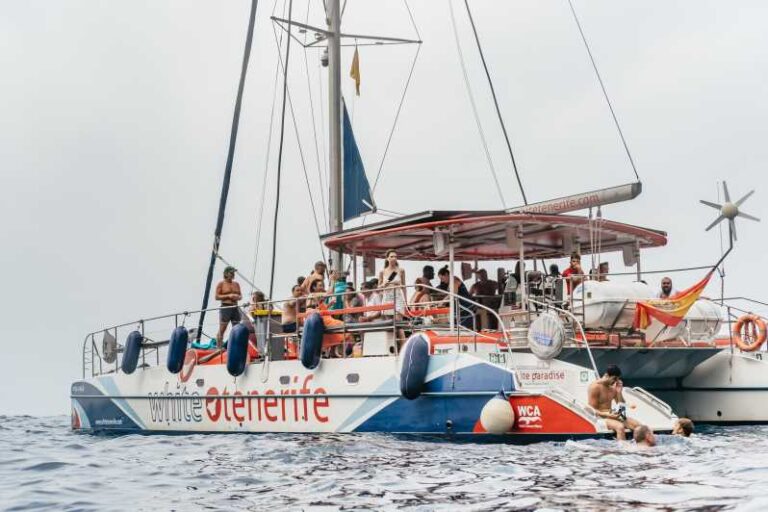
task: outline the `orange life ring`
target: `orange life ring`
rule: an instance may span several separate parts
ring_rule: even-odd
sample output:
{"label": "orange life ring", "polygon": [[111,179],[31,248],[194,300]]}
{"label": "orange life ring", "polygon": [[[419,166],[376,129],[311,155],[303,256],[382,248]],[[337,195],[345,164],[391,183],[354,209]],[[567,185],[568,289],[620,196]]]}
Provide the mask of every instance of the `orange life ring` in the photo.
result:
{"label": "orange life ring", "polygon": [[758,350],[765,341],[768,334],[766,327],[766,323],[759,316],[751,314],[741,315],[734,326],[732,333],[735,344],[744,352],[752,352]]}

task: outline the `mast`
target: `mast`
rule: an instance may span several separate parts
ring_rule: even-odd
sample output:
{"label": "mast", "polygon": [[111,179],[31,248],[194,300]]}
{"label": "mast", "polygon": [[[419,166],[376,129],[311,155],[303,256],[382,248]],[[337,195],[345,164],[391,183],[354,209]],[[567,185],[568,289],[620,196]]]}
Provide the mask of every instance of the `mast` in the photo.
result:
{"label": "mast", "polygon": [[[341,121],[341,65],[340,46],[341,32],[340,25],[341,21],[340,0],[327,0],[326,5],[326,13],[328,29],[327,38],[327,44],[329,63],[329,160],[330,167],[329,220],[329,231],[333,233],[343,230],[343,221],[342,202],[343,198],[342,183],[342,144]],[[339,272],[344,270],[343,257],[340,251],[331,251],[330,260],[331,269]]]}

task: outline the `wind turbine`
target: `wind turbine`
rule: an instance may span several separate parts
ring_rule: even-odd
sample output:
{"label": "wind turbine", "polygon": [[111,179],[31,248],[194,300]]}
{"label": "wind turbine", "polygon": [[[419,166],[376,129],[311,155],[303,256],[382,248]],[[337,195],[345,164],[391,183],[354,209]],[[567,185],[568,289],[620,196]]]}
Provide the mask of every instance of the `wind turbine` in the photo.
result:
{"label": "wind turbine", "polygon": [[724,220],[728,219],[730,232],[734,240],[737,239],[736,233],[735,218],[740,217],[759,222],[759,218],[753,216],[740,211],[739,207],[756,191],[752,190],[741,198],[734,202],[731,201],[727,183],[723,180],[723,188],[725,201],[722,205],[704,200],[699,200],[702,204],[719,210],[720,214],[706,229],[707,232]]}

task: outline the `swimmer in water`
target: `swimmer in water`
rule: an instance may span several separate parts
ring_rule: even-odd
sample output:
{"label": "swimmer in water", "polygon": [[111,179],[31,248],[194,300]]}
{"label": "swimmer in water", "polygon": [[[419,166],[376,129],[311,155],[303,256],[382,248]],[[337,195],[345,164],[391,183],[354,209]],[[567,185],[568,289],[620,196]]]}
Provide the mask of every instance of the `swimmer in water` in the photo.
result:
{"label": "swimmer in water", "polygon": [[679,418],[676,422],[673,429],[672,434],[684,437],[690,437],[694,430],[694,423],[690,419],[686,418]]}
{"label": "swimmer in water", "polygon": [[642,447],[652,447],[656,445],[656,439],[652,429],[645,425],[640,425],[634,429],[633,438],[637,446]]}

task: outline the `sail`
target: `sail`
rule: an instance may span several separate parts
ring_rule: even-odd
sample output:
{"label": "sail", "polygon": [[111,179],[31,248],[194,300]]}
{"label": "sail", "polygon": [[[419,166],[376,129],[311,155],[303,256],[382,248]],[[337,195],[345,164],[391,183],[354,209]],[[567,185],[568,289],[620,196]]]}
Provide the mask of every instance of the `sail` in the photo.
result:
{"label": "sail", "polygon": [[346,106],[344,103],[343,108],[343,220],[346,221],[375,211],[375,206],[371,197],[370,187],[367,179],[364,167],[354,136]]}

